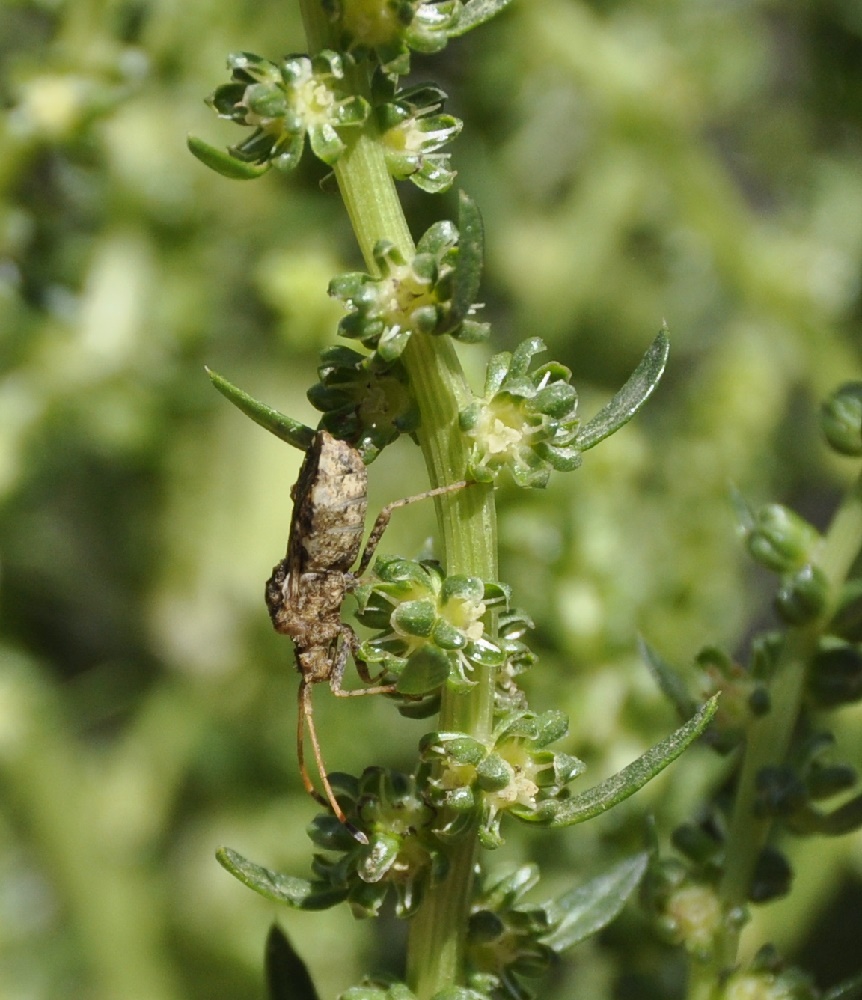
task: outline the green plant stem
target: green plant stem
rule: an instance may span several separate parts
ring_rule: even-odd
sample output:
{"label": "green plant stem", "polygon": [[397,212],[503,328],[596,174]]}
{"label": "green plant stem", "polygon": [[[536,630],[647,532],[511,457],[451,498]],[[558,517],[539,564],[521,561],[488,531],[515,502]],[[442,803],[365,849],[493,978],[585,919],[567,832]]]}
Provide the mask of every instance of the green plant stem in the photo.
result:
{"label": "green plant stem", "polygon": [[[412,337],[402,357],[421,416],[418,436],[433,487],[456,482],[463,478],[467,455],[458,424],[458,408],[471,396],[450,338]],[[407,962],[408,984],[421,1000],[460,980],[478,839],[474,836],[465,836],[451,852],[449,873],[444,883],[431,889],[411,926]],[[416,250],[371,122],[359,136],[348,139],[348,147],[334,168],[338,184],[367,267],[374,274],[373,248],[380,239],[390,240],[409,260]],[[492,488],[478,485],[436,500],[446,572],[497,579],[496,524]],[[462,731],[486,740],[492,726],[493,672],[476,668],[474,687],[464,695],[444,690],[438,728]],[[317,0],[300,0],[307,36],[313,51],[330,43],[330,28]],[[355,80],[358,92],[363,92],[363,81]]]}
{"label": "green plant stem", "polygon": [[[815,650],[824,626],[829,620],[839,591],[862,545],[862,476],[860,476],[836,512],[819,553],[818,564],[828,580],[832,600],[823,615],[815,622],[789,630],[773,677],[769,684],[770,710],[766,715],[751,722],[748,729],[742,767],[727,842],[727,865],[720,888],[721,899],[727,914],[739,913],[746,903],[757,858],[770,833],[771,820],[756,816],[754,809],[757,776],[765,766],[781,764],[784,760],[801,710],[806,668]],[[733,919],[728,924],[718,959],[725,969],[736,963],[741,925]]]}

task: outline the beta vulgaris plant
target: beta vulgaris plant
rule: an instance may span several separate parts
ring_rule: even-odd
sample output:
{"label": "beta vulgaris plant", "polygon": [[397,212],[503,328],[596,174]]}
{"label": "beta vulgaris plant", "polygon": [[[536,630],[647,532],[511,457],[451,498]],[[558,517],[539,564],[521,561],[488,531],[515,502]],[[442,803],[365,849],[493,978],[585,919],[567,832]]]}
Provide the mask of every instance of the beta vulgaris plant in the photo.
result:
{"label": "beta vulgaris plant", "polygon": [[[563,712],[531,710],[517,680],[536,661],[527,641],[530,617],[512,606],[510,588],[497,579],[494,484],[502,476],[525,488],[544,487],[552,472],[578,469],[585,452],[629,421],[663,375],[668,337],[661,331],[630,378],[600,413],[582,422],[570,370],[555,362],[533,363],[545,348],[538,336],[490,359],[481,396],[466,385],[453,344],[483,342],[490,334],[476,303],[483,252],[482,222],[476,204],[462,192],[457,222],[438,221],[413,245],[393,180],[410,180],[425,192],[444,192],[455,178],[446,144],[461,131],[461,123],[443,111],[446,95],[434,83],[398,88],[415,52],[431,54],[500,11],[510,0],[299,0],[311,52],[274,61],[245,52],[229,56],[230,79],[207,99],[217,114],[247,129],[244,137],[224,153],[195,137],[188,144],[198,159],[229,178],[246,179],[295,168],[307,145],[333,172],[369,271],[333,277],[329,292],[346,307],[337,333],[355,344],[325,349],[309,399],[322,414],[319,426],[356,449],[366,466],[402,433],[420,444],[433,489],[468,480],[469,488],[436,497],[443,560],[377,559],[370,574],[354,582],[357,620],[372,633],[353,653],[387,685],[393,705],[406,717],[437,717],[419,745],[415,769],[407,775],[371,765],[358,776],[336,773],[328,777],[345,822],[328,810],[313,821],[308,833],[317,850],[307,878],[273,872],[227,848],[217,852],[223,866],[253,890],[295,909],[316,910],[346,902],[357,917],[375,917],[386,904],[411,925],[404,983],[367,979],[341,995],[352,1000],[527,998],[555,956],[607,926],[637,889],[658,930],[685,947],[690,957],[689,996],[698,1000],[819,996],[803,973],[786,967],[766,948],[748,969],[737,966],[737,945],[749,906],[786,893],[792,873],[774,841],[778,828],[801,835],[838,835],[862,826],[862,795],[852,794],[856,773],[841,761],[819,713],[862,698],[862,580],[847,580],[862,539],[862,487],[856,485],[824,536],[777,504],[755,511],[737,497],[740,524],[751,554],[781,577],[775,606],[786,627],[756,638],[747,667],[712,648],[699,655],[703,689],[693,693],[657,652],[643,643],[646,661],[685,720],[683,726],[613,777],[580,792],[574,784],[586,765],[558,748],[568,731]],[[657,840],[611,869],[550,898],[536,891],[540,872],[531,864],[488,878],[485,857],[502,843],[509,818],[551,829],[575,825],[606,811],[648,782],[702,733],[730,761],[722,792],[697,820],[674,833],[675,859],[660,857]],[[842,454],[862,456],[862,386],[846,385],[823,410],[827,440]],[[314,986],[283,932],[275,925],[266,948],[270,997],[314,998]],[[316,433],[210,373],[216,387],[254,420],[293,446],[308,450]],[[832,989],[831,998],[858,996],[862,979]]]}

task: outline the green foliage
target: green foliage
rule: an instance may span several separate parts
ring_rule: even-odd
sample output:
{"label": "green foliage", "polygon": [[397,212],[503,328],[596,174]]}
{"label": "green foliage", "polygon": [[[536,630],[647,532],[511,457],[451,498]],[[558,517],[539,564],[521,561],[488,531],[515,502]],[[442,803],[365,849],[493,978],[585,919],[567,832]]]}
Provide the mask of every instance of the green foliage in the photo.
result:
{"label": "green foliage", "polygon": [[265,956],[266,972],[269,1000],[319,1000],[311,979],[305,965],[294,950],[287,936],[275,922],[271,927],[267,938]]}

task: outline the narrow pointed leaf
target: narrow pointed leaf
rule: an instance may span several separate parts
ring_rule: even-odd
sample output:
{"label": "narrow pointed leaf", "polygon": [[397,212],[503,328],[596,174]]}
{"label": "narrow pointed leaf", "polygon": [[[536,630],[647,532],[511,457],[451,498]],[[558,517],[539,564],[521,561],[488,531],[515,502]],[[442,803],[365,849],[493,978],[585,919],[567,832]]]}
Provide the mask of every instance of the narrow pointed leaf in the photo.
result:
{"label": "narrow pointed leaf", "polygon": [[548,822],[551,827],[563,827],[583,822],[600,814],[636,792],[671,763],[703,732],[716,710],[718,698],[717,694],[706,703],[694,717],[664,740],[654,746],[635,761],[613,776],[582,793],[560,803]]}
{"label": "narrow pointed leaf", "polygon": [[193,155],[208,167],[221,175],[230,179],[244,180],[253,179],[261,176],[271,168],[269,163],[258,164],[245,162],[231,155],[225,150],[213,146],[198,137],[189,135],[187,139],[187,147]]}
{"label": "narrow pointed leaf", "polygon": [[862,973],[857,975],[830,989],[827,993],[823,995],[823,1000],[859,1000],[862,996]]}
{"label": "narrow pointed leaf", "polygon": [[754,530],[756,519],[756,512],[741,492],[734,484],[730,482],[728,490],[730,502],[733,510],[737,534],[744,539]]}
{"label": "narrow pointed leaf", "polygon": [[696,710],[696,703],[689,693],[683,681],[676,672],[643,638],[639,638],[638,645],[642,657],[663,694],[669,699],[683,718],[689,718]]}
{"label": "narrow pointed leaf", "polygon": [[207,367],[207,373],[216,389],[245,414],[259,425],[273,434],[281,440],[303,451],[307,451],[315,434],[314,430],[257,400],[241,390]]}
{"label": "narrow pointed leaf", "polygon": [[480,283],[484,252],[484,231],[481,215],[476,204],[465,192],[461,191],[459,197],[459,209],[458,224],[459,234],[458,255],[454,278],[451,312],[451,325],[456,326],[466,318],[469,310],[476,300]]}
{"label": "narrow pointed leaf", "polygon": [[602,410],[580,428],[576,441],[577,447],[584,452],[615,432],[630,420],[650,396],[658,383],[664,371],[669,351],[669,341],[667,331],[664,327],[658,335],[629,379]]}
{"label": "narrow pointed leaf", "polygon": [[512,0],[470,0],[463,9],[455,27],[448,32],[449,37],[457,37],[464,34],[468,31],[489,20],[507,6]]}
{"label": "narrow pointed leaf", "polygon": [[278,924],[273,923],[267,936],[265,951],[265,969],[269,1000],[320,1000],[305,963],[296,952],[286,934]]}
{"label": "narrow pointed leaf", "polygon": [[572,890],[545,906],[548,915],[556,926],[552,932],[542,937],[542,942],[558,953],[579,943],[601,930],[617,917],[643,877],[648,861],[648,853],[642,853],[617,864],[613,869]]}
{"label": "narrow pointed leaf", "polygon": [[275,872],[254,863],[230,848],[220,848],[216,853],[216,858],[225,869],[245,885],[272,901],[286,904],[296,909],[311,910],[325,909],[342,901],[346,896],[346,891],[334,889],[324,883],[316,883]]}

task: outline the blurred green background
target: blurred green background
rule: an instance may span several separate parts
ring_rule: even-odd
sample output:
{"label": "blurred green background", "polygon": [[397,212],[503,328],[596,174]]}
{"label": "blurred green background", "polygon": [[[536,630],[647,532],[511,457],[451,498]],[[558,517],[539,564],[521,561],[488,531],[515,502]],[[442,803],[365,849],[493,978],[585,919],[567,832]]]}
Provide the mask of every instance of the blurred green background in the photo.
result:
{"label": "blurred green background", "polygon": [[[262,584],[283,552],[299,455],[246,421],[209,387],[204,363],[283,411],[313,422],[305,391],[314,380],[317,352],[332,341],[339,311],[324,293],[331,275],[361,265],[337,195],[323,193],[310,159],[296,175],[235,184],[209,172],[185,151],[187,131],[224,145],[239,138],[202,100],[223,79],[226,53],[246,49],[273,58],[305,47],[295,3],[286,0],[0,0],[0,995],[7,1000],[232,1000],[263,997],[261,958],[266,926],[277,915],[310,965],[323,997],[334,996],[369,970],[398,972],[404,931],[391,921],[359,925],[343,910],[311,915],[280,912],[224,874],[212,857],[222,843],[282,871],[306,875],[310,846],[302,831],[315,810],[296,780],[293,738],[296,681],[288,644],[270,630]],[[536,335],[572,370],[588,417],[621,385],[665,319],[672,333],[671,365],[659,390],[635,422],[543,492],[498,491],[503,575],[534,620],[541,661],[527,682],[534,708],[564,707],[573,719],[570,746],[599,780],[676,725],[636,655],[637,631],[683,668],[708,641],[740,652],[751,629],[769,621],[770,580],[751,571],[736,540],[727,489],[732,481],[753,503],[780,498],[823,526],[853,469],[826,454],[817,437],[816,409],[825,392],[862,371],[862,9],[856,0],[516,0],[504,15],[431,59],[415,58],[416,80],[437,79],[466,128],[453,149],[459,181],[484,210],[489,253],[483,292],[496,351]],[[809,961],[824,985],[856,969],[839,933],[859,926],[862,845],[859,837],[795,847],[795,894],[757,918],[749,948],[768,937]],[[700,748],[612,815],[567,834],[509,833],[493,864],[542,858],[551,890],[587,876],[637,844],[650,809],[664,835],[693,809],[721,765]],[[681,959],[649,937],[634,911],[558,971],[546,997],[679,997]],[[316,701],[330,768],[357,770],[372,762],[407,768],[424,724],[403,722],[387,704],[336,704],[321,691]],[[372,510],[425,482],[415,449],[401,440],[372,467]],[[432,508],[395,519],[382,550],[413,556],[434,527]],[[454,210],[454,195],[429,197],[402,186],[415,235]],[[862,760],[859,710],[837,716],[847,757]],[[478,388],[486,355],[469,347],[463,361]]]}

